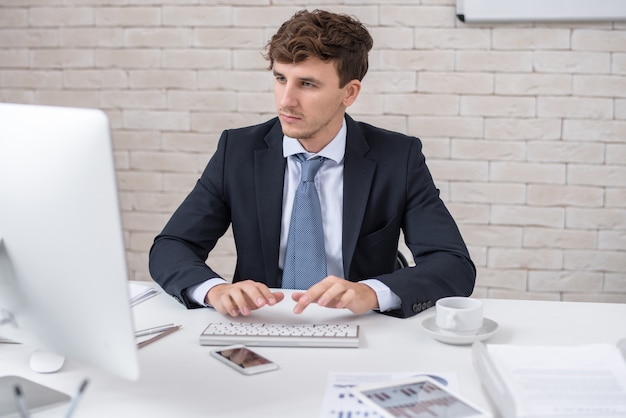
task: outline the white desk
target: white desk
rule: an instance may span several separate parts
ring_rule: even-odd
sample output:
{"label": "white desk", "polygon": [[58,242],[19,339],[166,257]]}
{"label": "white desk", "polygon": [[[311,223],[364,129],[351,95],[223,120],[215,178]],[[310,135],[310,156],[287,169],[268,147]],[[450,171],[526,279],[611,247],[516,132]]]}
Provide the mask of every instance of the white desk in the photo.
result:
{"label": "white desk", "polygon": [[[354,316],[345,311],[332,310],[311,306],[299,317],[291,313],[293,303],[289,295],[279,305],[254,312],[248,320],[270,322],[354,322],[361,325],[361,344],[359,349],[289,348],[260,347],[256,350],[280,364],[280,370],[253,376],[241,375],[209,356],[210,347],[198,345],[198,336],[208,323],[227,319],[209,309],[187,310],[168,295],[163,293],[134,307],[136,328],[141,329],[172,322],[183,324],[183,329],[139,350],[141,377],[137,382],[125,381],[68,359],[62,371],[49,375],[39,375],[28,368],[29,350],[19,345],[0,345],[0,371],[4,374],[16,374],[72,395],[84,377],[90,377],[90,385],[76,411],[76,417],[168,417],[320,417],[329,372],[453,372],[458,374],[461,393],[479,405],[493,411],[476,375],[471,360],[471,346],[447,345],[434,340],[421,329],[421,320],[434,313],[434,308],[408,319],[399,319],[373,313],[362,316]],[[626,335],[626,304],[610,304],[501,300],[485,299],[485,316],[499,323],[500,330],[486,342],[491,343],[536,344],[576,344],[605,342],[614,344]],[[38,413],[35,417],[64,417],[66,405]]]}

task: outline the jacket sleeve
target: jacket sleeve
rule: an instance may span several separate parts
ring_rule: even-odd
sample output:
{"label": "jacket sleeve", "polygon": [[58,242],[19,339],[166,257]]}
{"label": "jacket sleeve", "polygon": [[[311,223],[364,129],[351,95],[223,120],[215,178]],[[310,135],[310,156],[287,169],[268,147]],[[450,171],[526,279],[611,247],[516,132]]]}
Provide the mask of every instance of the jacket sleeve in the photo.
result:
{"label": "jacket sleeve", "polygon": [[384,313],[392,316],[409,317],[433,306],[439,298],[450,296],[469,296],[473,291],[476,275],[476,270],[456,223],[439,196],[439,191],[436,187],[426,164],[419,140],[414,140],[406,159],[407,171],[407,178],[404,186],[406,190],[406,203],[402,225],[405,241],[414,258],[415,266],[403,268],[389,274],[376,277],[401,298],[401,309]]}
{"label": "jacket sleeve", "polygon": [[186,289],[212,278],[222,277],[206,264],[206,259],[220,237],[224,235],[231,222],[230,212],[223,192],[223,177],[224,157],[229,133],[225,131],[220,138],[217,149],[195,186],[186,198],[174,213],[162,231],[155,239],[149,254],[149,270],[154,280],[168,293],[188,308],[200,307],[186,297]]}

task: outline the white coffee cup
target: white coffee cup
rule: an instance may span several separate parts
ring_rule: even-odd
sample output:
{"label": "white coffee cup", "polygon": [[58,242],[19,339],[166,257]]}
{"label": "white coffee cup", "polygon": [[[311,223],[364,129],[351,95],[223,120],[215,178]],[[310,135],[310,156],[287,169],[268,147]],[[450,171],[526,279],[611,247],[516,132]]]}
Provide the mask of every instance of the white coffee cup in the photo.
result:
{"label": "white coffee cup", "polygon": [[467,297],[449,297],[440,299],[436,303],[436,324],[439,329],[446,332],[469,335],[475,334],[479,331],[483,324],[483,306],[480,300]]}

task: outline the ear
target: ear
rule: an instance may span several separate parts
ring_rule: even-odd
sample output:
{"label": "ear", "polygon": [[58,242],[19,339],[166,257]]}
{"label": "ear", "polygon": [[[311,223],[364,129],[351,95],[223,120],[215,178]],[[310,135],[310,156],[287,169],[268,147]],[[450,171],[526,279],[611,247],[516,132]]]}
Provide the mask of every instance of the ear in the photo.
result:
{"label": "ear", "polygon": [[349,81],[343,88],[344,92],[343,104],[348,107],[354,103],[358,96],[361,89],[361,82],[356,79]]}

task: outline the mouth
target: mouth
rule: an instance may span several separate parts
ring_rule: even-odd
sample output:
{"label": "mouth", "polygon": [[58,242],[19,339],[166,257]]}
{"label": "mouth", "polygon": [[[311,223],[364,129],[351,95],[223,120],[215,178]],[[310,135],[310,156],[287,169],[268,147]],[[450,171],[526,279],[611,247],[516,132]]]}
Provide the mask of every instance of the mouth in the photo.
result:
{"label": "mouth", "polygon": [[298,116],[289,114],[283,112],[279,112],[279,118],[285,122],[289,123],[296,122],[302,119],[300,118],[302,117]]}

